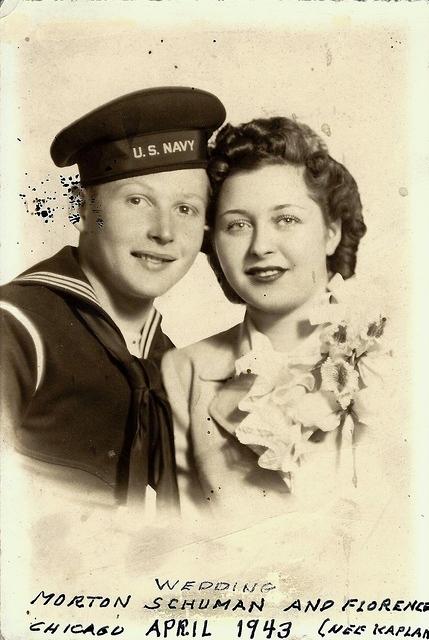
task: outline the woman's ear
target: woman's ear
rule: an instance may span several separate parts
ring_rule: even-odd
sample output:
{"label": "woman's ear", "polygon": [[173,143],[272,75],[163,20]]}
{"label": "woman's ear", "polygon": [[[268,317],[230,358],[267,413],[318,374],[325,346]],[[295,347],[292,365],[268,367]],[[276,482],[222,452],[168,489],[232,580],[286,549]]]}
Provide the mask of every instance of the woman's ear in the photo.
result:
{"label": "woman's ear", "polygon": [[335,252],[341,240],[342,234],[342,222],[340,218],[338,220],[332,221],[327,225],[326,245],[326,256],[332,256]]}
{"label": "woman's ear", "polygon": [[86,216],[85,207],[85,192],[83,188],[77,185],[73,185],[69,190],[68,195],[68,219],[80,232],[84,229]]}

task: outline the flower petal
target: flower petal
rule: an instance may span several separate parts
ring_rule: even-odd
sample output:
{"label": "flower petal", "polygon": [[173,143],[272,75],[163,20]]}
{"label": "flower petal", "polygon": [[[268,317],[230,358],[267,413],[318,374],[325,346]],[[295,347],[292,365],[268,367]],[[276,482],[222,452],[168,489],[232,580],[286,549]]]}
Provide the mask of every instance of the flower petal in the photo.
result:
{"label": "flower petal", "polygon": [[288,385],[282,385],[274,390],[271,395],[272,400],[275,404],[280,405],[293,405],[303,397],[306,393],[306,389],[304,386],[298,385],[291,387]]}
{"label": "flower petal", "polygon": [[391,356],[383,351],[376,351],[374,350],[363,356],[357,361],[357,366],[362,382],[366,387],[379,386],[390,374],[392,363]]}
{"label": "flower petal", "polygon": [[305,427],[315,427],[325,431],[330,431],[338,427],[340,421],[339,406],[332,393],[325,393],[320,391],[313,393],[308,393],[300,401],[295,410],[295,417]]}
{"label": "flower petal", "polygon": [[[266,450],[259,458],[258,463],[262,468],[273,470],[284,470],[288,471],[290,467],[294,466],[292,458],[290,455],[290,446],[287,446],[283,443],[279,442],[273,447]],[[283,465],[285,462],[287,469],[283,469]]]}
{"label": "flower petal", "polygon": [[380,408],[384,406],[382,395],[382,388],[378,387],[377,389],[371,388],[362,389],[354,398],[353,409],[353,413],[359,422],[368,425],[376,425],[380,419]]}
{"label": "flower petal", "polygon": [[355,367],[341,358],[334,360],[329,358],[321,365],[321,374],[322,380],[321,389],[333,392],[337,400],[340,401],[340,397],[351,396],[359,390],[359,374]]}
{"label": "flower petal", "polygon": [[283,412],[273,404],[262,407],[255,407],[253,411],[242,421],[236,430],[236,436],[243,444],[257,444],[263,446],[270,446],[273,440],[281,437],[289,441],[288,430],[290,424]]}

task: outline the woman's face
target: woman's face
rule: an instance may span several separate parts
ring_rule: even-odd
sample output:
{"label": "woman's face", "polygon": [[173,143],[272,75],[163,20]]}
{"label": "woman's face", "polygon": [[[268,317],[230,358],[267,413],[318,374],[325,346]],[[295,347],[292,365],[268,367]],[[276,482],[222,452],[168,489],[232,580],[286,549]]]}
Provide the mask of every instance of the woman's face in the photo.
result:
{"label": "woman's face", "polygon": [[328,279],[325,256],[333,254],[341,238],[340,222],[326,224],[320,207],[309,195],[303,176],[304,168],[290,165],[267,165],[252,170],[239,172],[227,178],[222,186],[218,202],[215,227],[215,248],[223,271],[230,285],[251,309],[277,314],[290,313],[307,303],[324,288]]}

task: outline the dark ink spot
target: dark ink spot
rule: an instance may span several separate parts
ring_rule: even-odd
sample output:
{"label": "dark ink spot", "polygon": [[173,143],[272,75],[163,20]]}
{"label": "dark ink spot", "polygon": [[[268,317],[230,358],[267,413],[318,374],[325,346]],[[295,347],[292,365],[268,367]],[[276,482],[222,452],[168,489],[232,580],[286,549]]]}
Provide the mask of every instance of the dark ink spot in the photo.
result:
{"label": "dark ink spot", "polygon": [[73,213],[68,216],[69,221],[73,224],[76,224],[80,219],[80,215],[77,213]]}

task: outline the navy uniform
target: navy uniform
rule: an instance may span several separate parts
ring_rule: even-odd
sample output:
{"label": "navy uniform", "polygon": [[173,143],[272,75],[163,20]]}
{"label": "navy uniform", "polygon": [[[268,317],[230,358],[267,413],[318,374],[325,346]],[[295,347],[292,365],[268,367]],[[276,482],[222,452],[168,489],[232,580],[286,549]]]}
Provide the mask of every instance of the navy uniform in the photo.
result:
{"label": "navy uniform", "polygon": [[[59,253],[31,268],[0,289],[3,412],[11,431],[6,437],[12,439],[17,450],[61,478],[80,478],[76,484],[109,492],[117,502],[125,502],[133,491],[143,497],[147,484],[156,490],[158,504],[175,505],[178,501],[171,414],[160,380],[159,365],[162,354],[173,345],[160,329],[160,314],[153,308],[141,332],[134,340],[124,336],[100,304],[93,288],[79,265],[77,248],[65,247]],[[178,169],[206,167],[207,138],[223,123],[225,111],[219,100],[210,93],[183,87],[162,87],[128,94],[93,111],[60,132],[52,144],[51,155],[57,167],[78,164],[82,187],[95,185],[123,178]]]}

